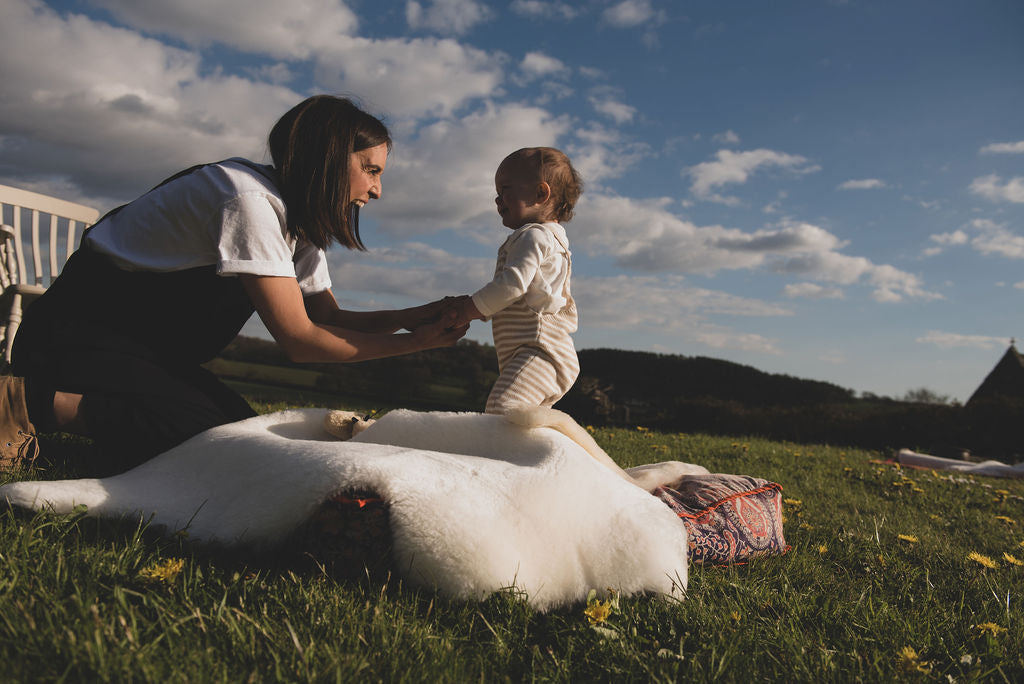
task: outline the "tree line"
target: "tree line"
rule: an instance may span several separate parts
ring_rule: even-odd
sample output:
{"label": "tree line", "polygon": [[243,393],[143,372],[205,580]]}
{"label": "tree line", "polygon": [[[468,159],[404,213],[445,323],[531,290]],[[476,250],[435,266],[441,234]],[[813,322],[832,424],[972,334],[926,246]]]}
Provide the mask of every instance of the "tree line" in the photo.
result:
{"label": "tree line", "polygon": [[[639,425],[668,431],[697,432],[860,447],[885,451],[904,447],[942,455],[969,453],[982,457],[1014,461],[1024,452],[1024,401],[1000,396],[964,406],[946,403],[946,399],[923,388],[907,392],[903,400],[856,393],[835,384],[760,371],[753,367],[713,358],[606,349],[579,350],[581,374],[571,391],[556,406],[584,425]],[[493,346],[464,340],[452,347],[421,352],[405,356],[350,364],[292,364],[273,342],[239,336],[221,355],[227,359],[319,370],[318,390],[384,399],[422,409],[482,411],[488,393],[498,374]]]}

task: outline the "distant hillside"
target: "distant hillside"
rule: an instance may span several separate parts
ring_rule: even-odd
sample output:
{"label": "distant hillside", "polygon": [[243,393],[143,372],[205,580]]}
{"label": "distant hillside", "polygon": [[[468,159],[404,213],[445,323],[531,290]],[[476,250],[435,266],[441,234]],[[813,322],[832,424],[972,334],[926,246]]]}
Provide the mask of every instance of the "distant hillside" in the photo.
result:
{"label": "distant hillside", "polygon": [[[605,349],[580,350],[581,377],[568,404],[581,406],[589,400],[606,404],[663,404],[682,398],[694,400],[713,399],[754,407],[843,403],[854,400],[854,392],[828,383],[763,372],[752,367],[717,359]],[[225,359],[314,370],[327,377],[319,383],[323,389],[335,388],[372,393],[419,395],[415,387],[433,384],[463,388],[467,403],[458,408],[471,408],[474,400],[481,409],[497,373],[497,364],[493,347],[465,340],[453,347],[398,357],[352,364],[294,364],[288,361],[274,342],[240,336],[220,355]]]}
{"label": "distant hillside", "polygon": [[795,406],[822,403],[839,403],[854,400],[854,391],[829,383],[803,379],[781,374],[768,374],[753,367],[718,359],[606,349],[580,350],[581,375],[595,379],[611,395],[625,400],[646,401],[661,401],[683,397],[690,399],[706,398],[738,402],[746,406]]}
{"label": "distant hillside", "polygon": [[[762,372],[755,368],[718,359],[604,349],[580,350],[581,374],[571,392],[555,406],[584,424],[642,425],[666,430],[742,436],[755,435],[802,443],[825,443],[883,449],[908,447],[930,452],[971,450],[988,458],[1018,459],[1024,442],[1024,400],[988,400],[966,407],[874,397],[856,398],[853,391],[830,383]],[[295,364],[288,361],[273,342],[240,336],[209,366],[214,372],[241,382],[291,387],[303,396],[359,401],[358,405],[379,408],[400,406],[428,410],[482,410],[488,393],[497,376],[495,352],[491,346],[465,340],[452,347],[392,358],[352,364]]]}

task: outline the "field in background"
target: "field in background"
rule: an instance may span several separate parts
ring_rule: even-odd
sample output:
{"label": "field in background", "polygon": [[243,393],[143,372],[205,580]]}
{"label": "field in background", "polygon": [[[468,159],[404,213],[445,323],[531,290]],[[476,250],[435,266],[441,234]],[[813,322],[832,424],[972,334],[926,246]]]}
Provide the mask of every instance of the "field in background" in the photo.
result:
{"label": "field in background", "polygon": [[[300,680],[477,681],[536,679],[549,681],[830,681],[868,680],[1021,681],[1024,677],[1024,622],[1018,602],[1024,591],[1024,483],[900,469],[883,463],[878,452],[772,441],[609,427],[593,428],[595,439],[623,466],[673,459],[701,463],[714,471],[755,475],[783,484],[789,554],[726,568],[692,568],[687,599],[681,602],[645,597],[625,597],[598,630],[589,624],[580,604],[538,615],[512,587],[481,602],[453,600],[380,574],[341,582],[299,558],[256,556],[190,545],[184,536],[160,537],[141,524],[9,511],[0,515],[0,653],[5,680],[184,680],[237,681]],[[264,390],[254,401],[262,412],[294,405],[324,405]],[[17,476],[53,478],[78,475],[73,457],[66,466]],[[360,410],[377,408],[372,401],[349,406]]]}

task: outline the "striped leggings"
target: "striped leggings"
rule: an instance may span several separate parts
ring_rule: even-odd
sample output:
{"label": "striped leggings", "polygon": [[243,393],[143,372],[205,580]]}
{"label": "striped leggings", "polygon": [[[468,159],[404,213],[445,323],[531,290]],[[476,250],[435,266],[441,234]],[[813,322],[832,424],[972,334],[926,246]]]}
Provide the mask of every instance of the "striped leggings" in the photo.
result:
{"label": "striped leggings", "polygon": [[488,397],[485,412],[492,414],[500,414],[511,406],[524,404],[548,407],[563,397],[569,388],[560,386],[555,366],[546,355],[535,350],[520,350],[504,367]]}

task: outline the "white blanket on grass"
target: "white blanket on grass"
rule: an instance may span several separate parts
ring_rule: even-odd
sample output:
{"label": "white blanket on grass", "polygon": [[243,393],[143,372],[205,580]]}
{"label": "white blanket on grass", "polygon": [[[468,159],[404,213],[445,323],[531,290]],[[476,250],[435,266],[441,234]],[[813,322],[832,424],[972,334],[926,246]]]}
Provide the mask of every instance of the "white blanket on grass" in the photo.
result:
{"label": "white blanket on grass", "polygon": [[575,442],[554,429],[517,427],[499,416],[481,414],[393,411],[351,441],[337,441],[321,427],[326,410],[297,408],[214,428],[123,474],[108,478],[14,483],[0,487],[0,497],[17,506],[66,512],[83,503],[91,516],[141,515],[173,531],[186,528],[191,539],[229,544],[272,545],[282,541],[329,497],[350,487],[374,490],[389,503],[397,570],[412,583],[429,586],[458,597],[479,598],[513,584],[540,610],[584,599],[590,589],[612,588],[624,595],[642,591],[680,595],[687,583],[687,540],[684,526],[665,504],[600,464]]}
{"label": "white blanket on grass", "polygon": [[966,474],[999,477],[1024,478],[1024,461],[1013,465],[993,460],[988,460],[977,463],[919,453],[908,449],[901,449],[897,454],[898,462],[902,464],[933,469],[954,471]]}

